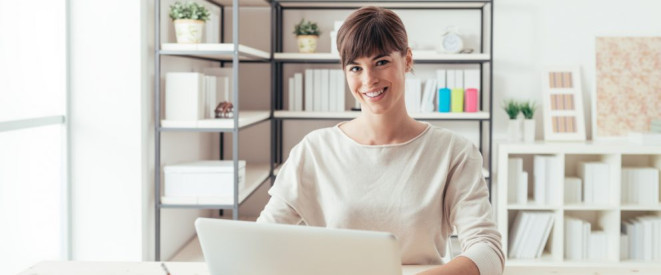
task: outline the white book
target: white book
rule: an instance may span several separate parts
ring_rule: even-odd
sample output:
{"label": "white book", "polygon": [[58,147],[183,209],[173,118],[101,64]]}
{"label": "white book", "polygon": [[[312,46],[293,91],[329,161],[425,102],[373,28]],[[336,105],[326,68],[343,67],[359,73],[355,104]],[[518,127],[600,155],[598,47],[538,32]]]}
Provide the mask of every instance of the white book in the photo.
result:
{"label": "white book", "polygon": [[421,102],[421,112],[426,113],[430,113],[434,111],[434,97],[436,84],[436,80],[432,79],[428,79],[425,85],[424,91]]}
{"label": "white book", "polygon": [[511,257],[516,258],[521,258],[523,252],[526,246],[526,242],[529,237],[530,231],[534,226],[531,213],[526,211],[521,211],[520,213],[522,221],[522,225],[521,230],[517,236],[515,236],[516,240],[514,242],[513,250],[511,251],[512,255]]}
{"label": "white book", "polygon": [[520,186],[519,182],[521,178],[521,174],[523,169],[523,158],[509,158],[508,161],[508,184],[507,182],[508,188],[508,203],[518,203],[519,194],[521,191],[519,190]]}
{"label": "white book", "polygon": [[455,88],[463,88],[464,86],[464,71],[462,70],[455,70]]}
{"label": "white book", "polygon": [[629,236],[626,234],[621,234],[620,237],[620,260],[625,260],[629,259]]}
{"label": "white book", "polygon": [[595,201],[593,199],[594,181],[594,177],[593,170],[590,165],[586,162],[580,162],[578,168],[578,173],[579,177],[583,180],[583,202],[591,204]]}
{"label": "white book", "polygon": [[583,229],[582,234],[582,259],[587,259],[588,255],[589,241],[589,237],[591,230],[591,225],[589,222],[583,221],[582,222]]}
{"label": "white book", "polygon": [[204,100],[205,98],[203,93],[204,89],[204,79],[202,74],[194,72],[171,72],[166,74],[165,101],[165,120],[177,120],[182,121],[199,120],[204,118]]}
{"label": "white book", "polygon": [[456,79],[455,74],[456,76],[456,70],[447,70],[446,73],[446,78],[447,88],[451,90],[459,87],[456,83]]}
{"label": "white book", "polygon": [[542,253],[547,242],[549,238],[551,230],[553,226],[554,221],[553,214],[551,213],[545,213],[546,221],[543,234],[541,240],[540,245],[538,246],[535,258],[537,258],[541,257]]}
{"label": "white book", "polygon": [[337,110],[341,112],[346,110],[345,109],[346,89],[346,84],[344,72],[341,70],[336,70],[338,85],[337,84],[338,90],[338,94],[339,96],[337,100],[338,109]]}
{"label": "white book", "polygon": [[629,193],[630,186],[628,177],[630,172],[627,168],[623,167],[621,170],[621,183],[620,181],[621,186],[621,190],[620,195],[621,193],[621,199],[622,203],[631,203],[629,199],[629,197],[630,191]]}
{"label": "white book", "polygon": [[588,259],[593,260],[606,260],[606,253],[607,249],[606,245],[607,241],[607,236],[605,232],[601,231],[594,231],[589,233],[589,244]]}
{"label": "white book", "polygon": [[565,203],[571,204],[572,203],[580,203],[581,201],[581,195],[582,191],[581,186],[581,179],[576,177],[567,177],[566,179],[565,177],[564,195],[565,199]]}
{"label": "white book", "polygon": [[480,79],[480,70],[478,69],[468,69],[464,70],[464,86],[463,84],[464,89],[473,88],[478,89],[479,91],[481,82]]}
{"label": "white book", "polygon": [[212,67],[208,67],[203,69],[203,74],[211,76],[216,76],[218,79],[218,87],[220,87],[220,92],[223,96],[222,100],[226,101],[233,102],[233,69],[231,68]]}
{"label": "white book", "polygon": [[557,204],[558,188],[555,187],[562,185],[562,169],[560,166],[560,158],[552,156],[548,156],[546,159],[546,168],[545,175],[546,177],[544,189],[545,187],[545,199],[546,204]]}
{"label": "white book", "polygon": [[653,233],[654,232],[653,227],[653,223],[654,217],[646,216],[637,218],[639,222],[642,226],[642,237],[643,241],[642,242],[643,246],[642,253],[642,260],[652,260],[652,253],[653,249],[652,245],[654,244]]}
{"label": "white book", "polygon": [[437,85],[436,92],[441,89],[447,87],[446,82],[446,70],[438,69],[440,70],[436,70],[436,79]]}
{"label": "white book", "polygon": [[520,249],[517,251],[516,258],[527,259],[531,258],[530,254],[531,254],[534,249],[533,244],[536,237],[539,222],[540,222],[538,215],[534,212],[526,212],[524,217],[527,217],[527,221],[526,221],[529,225],[525,231],[523,232],[523,236]]}
{"label": "white book", "polygon": [[536,204],[542,205],[547,204],[545,192],[546,192],[546,182],[547,178],[546,173],[546,166],[547,156],[535,155],[533,160],[534,172],[534,182],[533,197]]}
{"label": "white book", "polygon": [[634,236],[635,232],[634,225],[631,221],[625,221],[623,222],[622,223],[622,229],[625,234],[626,232],[628,246],[627,257],[629,259],[635,259],[634,256],[634,250],[636,249],[635,245]]}
{"label": "white book", "polygon": [[582,238],[583,222],[580,220],[572,217],[566,216],[565,219],[565,241],[564,239],[565,258],[571,260],[579,260],[583,259],[582,254]]}
{"label": "white book", "polygon": [[304,94],[305,98],[305,102],[304,107],[305,111],[313,111],[314,107],[314,103],[313,105],[314,99],[314,73],[312,69],[306,69],[305,72],[305,76],[304,80],[305,86]]}
{"label": "white book", "polygon": [[526,171],[522,171],[519,176],[518,182],[517,193],[517,203],[520,204],[525,204],[527,203],[528,193],[528,174]]}
{"label": "white book", "polygon": [[610,203],[610,166],[606,163],[595,163],[594,166],[595,180],[593,188],[594,188],[595,194],[593,194],[594,198],[594,202],[600,204],[606,204]]}
{"label": "white book", "polygon": [[508,257],[514,258],[514,252],[520,243],[522,233],[524,229],[523,210],[517,213],[510,229],[508,240],[508,249],[509,247]]}
{"label": "white book", "polygon": [[295,111],[295,81],[293,77],[290,77],[288,80],[288,110],[291,111]]}
{"label": "white book", "polygon": [[294,76],[294,111],[303,111],[303,74],[301,73],[295,73]]}
{"label": "white book", "polygon": [[328,76],[329,80],[329,111],[333,111],[334,112],[339,111],[337,101],[338,103],[339,91],[337,77],[337,70],[329,70]]}
{"label": "white book", "polygon": [[321,89],[320,93],[322,101],[320,102],[321,110],[326,112],[330,111],[330,95],[329,86],[330,88],[329,79],[329,69],[322,69],[318,71],[320,71],[321,81]]}
{"label": "white book", "polygon": [[314,82],[314,91],[313,100],[314,98],[313,107],[313,111],[323,111],[323,109],[322,105],[325,100],[325,94],[322,94],[322,70],[320,69],[314,69],[313,84]]}
{"label": "white book", "polygon": [[205,76],[207,84],[206,96],[207,116],[206,118],[215,118],[215,109],[218,104],[222,99],[222,94],[218,86],[218,77],[212,76]]}

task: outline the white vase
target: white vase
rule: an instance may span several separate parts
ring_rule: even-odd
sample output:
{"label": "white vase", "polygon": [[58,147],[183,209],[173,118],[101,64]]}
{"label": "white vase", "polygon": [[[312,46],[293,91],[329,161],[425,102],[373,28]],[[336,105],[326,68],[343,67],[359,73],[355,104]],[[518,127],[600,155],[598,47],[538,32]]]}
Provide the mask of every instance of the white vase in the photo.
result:
{"label": "white vase", "polygon": [[313,53],[316,51],[317,45],[318,36],[314,35],[300,35],[298,36],[297,36],[299,52],[302,53]]}
{"label": "white vase", "polygon": [[522,121],[518,119],[511,119],[509,120],[508,129],[508,133],[509,141],[516,142],[520,142],[522,139]]}
{"label": "white vase", "polygon": [[534,142],[535,138],[535,129],[536,125],[534,119],[526,119],[524,120],[523,121],[523,138],[524,142]]}
{"label": "white vase", "polygon": [[204,20],[179,19],[173,21],[174,23],[177,43],[200,43],[202,36],[204,24]]}

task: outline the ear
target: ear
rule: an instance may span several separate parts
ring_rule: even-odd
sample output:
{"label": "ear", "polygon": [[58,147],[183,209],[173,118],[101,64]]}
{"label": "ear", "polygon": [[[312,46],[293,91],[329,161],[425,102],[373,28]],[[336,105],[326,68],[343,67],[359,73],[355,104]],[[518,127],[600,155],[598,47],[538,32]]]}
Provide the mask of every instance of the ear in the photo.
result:
{"label": "ear", "polygon": [[408,49],[407,47],[407,52],[405,58],[406,69],[405,72],[407,72],[407,73],[412,71],[413,62],[412,55],[412,51],[410,47]]}

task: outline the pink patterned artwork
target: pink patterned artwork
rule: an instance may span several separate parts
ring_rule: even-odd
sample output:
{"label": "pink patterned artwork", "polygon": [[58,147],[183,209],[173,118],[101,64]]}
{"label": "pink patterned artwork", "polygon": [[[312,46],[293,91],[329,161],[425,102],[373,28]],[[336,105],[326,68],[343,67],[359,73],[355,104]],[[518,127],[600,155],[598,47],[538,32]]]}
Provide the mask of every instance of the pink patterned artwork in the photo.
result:
{"label": "pink patterned artwork", "polygon": [[661,118],[661,37],[596,37],[596,95],[593,113],[593,134],[595,138],[604,137],[618,137],[625,136],[630,132],[648,132],[651,120]]}

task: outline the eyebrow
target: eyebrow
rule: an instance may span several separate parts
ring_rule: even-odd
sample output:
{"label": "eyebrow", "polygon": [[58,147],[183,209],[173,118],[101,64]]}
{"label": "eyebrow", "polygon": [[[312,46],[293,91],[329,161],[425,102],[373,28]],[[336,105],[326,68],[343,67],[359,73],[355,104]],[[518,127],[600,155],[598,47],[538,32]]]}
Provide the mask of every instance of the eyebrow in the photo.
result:
{"label": "eyebrow", "polygon": [[[390,56],[386,54],[380,54],[371,59],[374,60],[381,59],[379,58]],[[353,60],[349,62],[348,61],[347,66],[350,65],[358,65],[355,60]]]}

